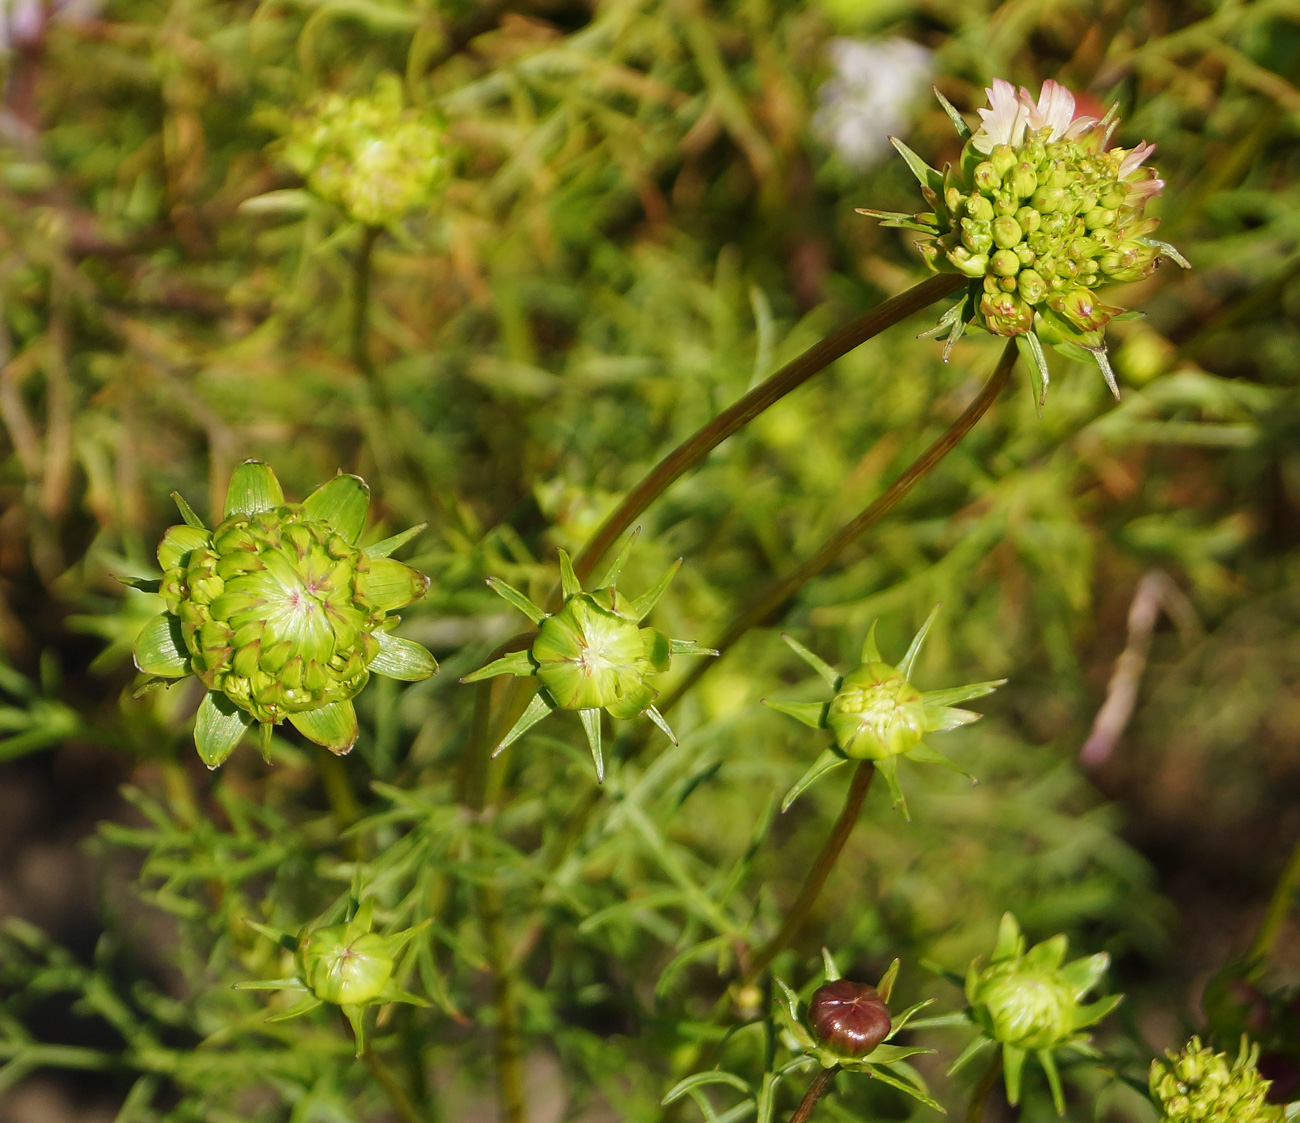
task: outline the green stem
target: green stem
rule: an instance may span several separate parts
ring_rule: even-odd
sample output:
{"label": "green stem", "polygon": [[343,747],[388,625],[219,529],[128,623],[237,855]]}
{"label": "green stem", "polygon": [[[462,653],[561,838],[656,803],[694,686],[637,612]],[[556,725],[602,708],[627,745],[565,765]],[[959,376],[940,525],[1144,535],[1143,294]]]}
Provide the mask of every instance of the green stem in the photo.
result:
{"label": "green stem", "polygon": [[1276,885],[1258,935],[1249,954],[1249,960],[1262,962],[1268,958],[1281,931],[1291,907],[1293,897],[1300,882],[1300,842],[1298,842],[1289,859]]}
{"label": "green stem", "polygon": [[839,1069],[839,1065],[828,1068],[823,1068],[813,1080],[791,1118],[789,1123],[806,1123],[811,1117],[817,1104],[825,1094],[832,1087],[834,1078]]}
{"label": "green stem", "polygon": [[[836,533],[814,554],[789,574],[768,587],[738,613],[721,637],[711,645],[723,653],[752,628],[767,619],[811,579],[820,573],[867,530],[882,518],[952,451],[986,412],[1009,381],[1018,353],[1014,340],[1009,340],[996,369],[980,393],[940,437],[876,500]],[[679,685],[655,704],[665,714],[718,660],[699,660]]]}
{"label": "green stem", "polygon": [[585,579],[636,518],[677,479],[700,462],[721,443],[804,382],[870,338],[967,285],[966,277],[941,273],[870,310],[818,342],[753,389],[663,458],[624,499],[573,562],[578,579]]}
{"label": "green stem", "polygon": [[370,296],[373,248],[383,228],[367,224],[363,230],[362,240],[357,252],[354,268],[351,332],[351,355],[356,366],[373,383],[375,379],[375,371],[369,350],[370,318]]}
{"label": "green stem", "polygon": [[406,1123],[428,1123],[410,1099],[395,1076],[374,1051],[368,1042],[362,1053],[362,1059],[367,1068],[384,1090],[398,1117]]}
{"label": "green stem", "polygon": [[819,855],[809,870],[803,886],[779,931],[760,948],[749,963],[742,977],[740,986],[753,984],[780,952],[786,948],[807,920],[855,825],[875,773],[873,762],[864,760],[859,763],[852,780],[841,812]]}
{"label": "green stem", "polygon": [[503,921],[499,891],[495,886],[487,885],[481,891],[481,907],[488,947],[488,958],[493,977],[494,997],[497,1013],[496,1041],[499,1081],[498,1089],[503,1123],[527,1123],[524,1102],[524,1075],[517,1006],[513,994],[512,971],[503,931]]}
{"label": "green stem", "polygon": [[982,1123],[987,1101],[1002,1069],[1000,1048],[995,1048],[991,1059],[979,1083],[972,1092],[965,1117],[965,1123]]}

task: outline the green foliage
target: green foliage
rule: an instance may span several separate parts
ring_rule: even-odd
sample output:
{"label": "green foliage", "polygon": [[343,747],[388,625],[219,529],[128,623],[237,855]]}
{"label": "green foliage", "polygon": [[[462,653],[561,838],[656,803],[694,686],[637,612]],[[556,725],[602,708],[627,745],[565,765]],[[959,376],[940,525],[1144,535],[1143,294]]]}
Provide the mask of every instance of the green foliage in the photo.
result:
{"label": "green foliage", "polygon": [[[124,1101],[120,1123],[474,1118],[480,1114],[639,1120],[789,1118],[819,1066],[783,1037],[774,975],[814,992],[824,946],[858,979],[903,960],[900,1010],[933,1000],[937,1017],[903,1027],[889,1073],[957,1114],[991,1082],[943,1075],[966,1042],[953,1031],[961,984],[922,969],[984,954],[1003,914],[1113,961],[1126,1006],[1092,1032],[1101,1060],[1074,1054],[1055,1085],[1026,1069],[1018,1110],[1028,1123],[1068,1117],[1150,1121],[1148,1025],[1171,1025],[1205,956],[1251,941],[1255,908],[1189,909],[1222,925],[1186,950],[1169,939],[1185,899],[1177,871],[1225,859],[1252,903],[1267,896],[1284,859],[1296,760],[1300,369],[1295,325],[1300,24],[1288,5],[783,2],[530,4],[113,0],[92,17],[71,5],[43,29],[40,49],[5,50],[0,183],[0,759],[9,769],[106,759],[126,781],[124,801],[98,829],[105,900],[85,905],[105,935],[85,962],[21,918],[0,935],[0,1098],[39,1071],[82,1069]],[[757,617],[741,608],[815,557],[963,414],[998,356],[986,337],[964,333],[945,352],[903,326],[873,337],[746,424],[645,508],[617,588],[657,590],[652,629],[582,587],[601,566],[582,548],[660,460],[791,358],[924,275],[907,237],[854,215],[855,207],[910,208],[910,157],[855,171],[813,132],[828,39],[896,34],[932,46],[935,81],[968,126],[994,76],[1037,86],[1050,77],[1122,113],[1118,147],[1154,141],[1164,194],[1147,205],[1196,270],[1163,269],[1121,293],[1149,316],[1109,326],[1119,405],[1099,378],[1061,377],[1039,419],[1031,393],[1004,394],[915,489]],[[212,774],[193,758],[194,682],[135,695],[130,652],[160,604],[115,575],[148,581],[176,490],[214,513],[247,456],[273,465],[290,496],[348,472],[374,486],[372,526],[343,538],[370,559],[406,546],[430,590],[403,612],[404,671],[428,648],[442,673],[372,682],[331,755],[285,724]],[[786,630],[823,666],[858,667],[862,635],[879,619],[879,651],[898,652],[943,601],[904,683],[1009,681],[944,748],[981,783],[925,768],[909,786],[910,824],[847,769],[804,783],[827,737],[763,709],[763,698],[819,720],[828,696],[778,638]],[[567,596],[641,645],[617,717],[662,713],[676,743],[637,722],[601,728],[602,695],[569,691],[585,721],[528,723],[531,677],[458,685],[485,664],[535,672],[536,624],[557,619]],[[374,955],[384,986],[339,1008],[297,942],[305,929]],[[936,1117],[883,1080],[845,1075],[816,1107],[818,1119]],[[961,157],[948,110],[933,103],[899,109],[906,150],[940,167]],[[1136,591],[1158,570],[1185,640],[1124,624]],[[1129,707],[1090,765],[1077,761],[1109,682]],[[149,663],[182,671],[196,650],[170,631],[145,632]],[[109,1034],[93,1048],[48,1031],[48,1004]],[[342,166],[387,168],[397,152],[405,180],[339,186]],[[671,634],[718,646],[722,658],[668,662]],[[845,803],[852,814],[828,865],[817,863]],[[238,984],[289,980],[304,992],[256,992]],[[670,588],[654,581],[681,556],[688,561]]]}

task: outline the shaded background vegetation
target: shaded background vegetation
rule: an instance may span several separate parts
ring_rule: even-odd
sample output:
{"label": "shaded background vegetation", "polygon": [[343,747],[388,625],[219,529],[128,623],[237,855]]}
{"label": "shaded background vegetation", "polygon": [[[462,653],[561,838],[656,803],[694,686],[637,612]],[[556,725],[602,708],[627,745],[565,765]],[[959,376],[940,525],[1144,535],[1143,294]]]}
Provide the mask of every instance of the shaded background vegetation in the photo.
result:
{"label": "shaded background vegetation", "polygon": [[[1294,3],[914,2],[633,0],[492,2],[116,0],[65,9],[6,53],[0,197],[0,913],[33,921],[51,940],[6,945],[2,1036],[91,1049],[117,1058],[70,1076],[46,1059],[0,1075],[4,1119],[113,1119],[133,1120],[380,1119],[384,1110],[338,1028],[322,1020],[264,1028],[265,1001],[228,984],[278,970],[242,915],[292,928],[321,913],[348,885],[340,829],[361,816],[375,871],[438,921],[417,980],[440,1008],[395,1016],[404,1075],[438,1119],[493,1117],[495,1002],[480,888],[490,888],[510,961],[533,1118],[650,1119],[725,982],[729,939],[773,930],[838,809],[843,783],[822,785],[781,818],[771,808],[823,744],[758,701],[813,689],[777,633],[785,629],[841,667],[852,660],[873,617],[893,658],[936,601],[944,606],[916,676],[922,688],[1007,675],[983,722],[948,741],[982,785],[913,768],[908,825],[876,790],[814,917],[777,969],[802,986],[829,945],[846,971],[871,979],[900,954],[905,993],[962,1001],[921,962],[963,970],[1010,908],[1035,939],[1066,930],[1078,951],[1111,950],[1126,1004],[1102,1036],[1118,1073],[1141,1079],[1150,1056],[1200,1025],[1199,990],[1210,973],[1251,945],[1300,828],[1300,189],[1300,6]],[[923,44],[934,83],[970,117],[993,75],[1034,86],[1049,76],[1123,113],[1119,143],[1157,142],[1163,228],[1195,270],[1162,269],[1120,299],[1150,314],[1110,332],[1124,400],[1114,404],[1096,370],[1059,360],[1041,419],[1023,380],[902,506],[715,666],[675,712],[680,749],[661,741],[614,770],[599,801],[578,723],[552,719],[515,747],[489,779],[494,816],[464,815],[474,692],[455,683],[518,627],[482,584],[493,573],[543,598],[555,578],[554,547],[576,548],[658,457],[819,335],[924,276],[906,237],[854,214],[854,206],[913,210],[914,183],[898,158],[854,164],[811,126],[836,36]],[[262,456],[297,498],[341,468],[371,482],[381,534],[428,519],[411,557],[434,581],[403,627],[444,663],[436,679],[404,689],[378,680],[362,698],[363,741],[338,767],[286,734],[269,769],[245,748],[217,775],[196,761],[187,724],[198,696],[183,689],[133,700],[129,644],[155,607],[113,574],[147,573],[175,491],[216,512],[233,465]],[[997,360],[997,342],[967,336],[945,366],[922,331],[938,310],[859,348],[725,444],[648,511],[627,580],[638,590],[679,554],[688,562],[657,614],[664,631],[709,641],[757,586],[792,567],[870,500],[964,408]],[[445,195],[375,243],[370,378],[353,361],[350,302],[360,229],[325,203],[267,204],[301,183],[277,155],[281,123],[323,89],[365,93],[382,70],[404,75],[407,98],[444,116],[456,159]],[[1137,667],[1144,613],[1153,632],[1131,722],[1087,740],[1125,645]],[[1148,1119],[1139,1096],[1104,1071],[1077,1072],[1071,1116]],[[920,86],[895,125],[933,163],[957,156],[952,126]],[[854,1085],[826,1118],[908,1118],[893,1095]],[[1298,984],[1295,936],[1282,931],[1268,965],[1269,986]],[[1054,1118],[1043,1086],[1031,1085],[1022,1118]],[[952,1111],[968,1086],[926,1069]],[[757,1062],[742,1039],[730,1059],[737,1072]]]}

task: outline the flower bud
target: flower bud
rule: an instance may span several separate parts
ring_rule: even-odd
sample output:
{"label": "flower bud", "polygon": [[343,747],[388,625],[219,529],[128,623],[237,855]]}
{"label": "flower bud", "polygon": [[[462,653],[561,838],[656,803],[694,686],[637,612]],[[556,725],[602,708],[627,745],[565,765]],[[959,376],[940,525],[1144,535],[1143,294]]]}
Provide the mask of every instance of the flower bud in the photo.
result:
{"label": "flower bud", "polygon": [[1020,243],[1023,236],[1023,232],[1015,219],[1008,216],[1000,216],[993,221],[992,229],[993,242],[1001,249],[1009,249]]}
{"label": "flower bud", "polygon": [[991,222],[994,217],[993,204],[981,194],[975,193],[966,198],[966,209],[969,217],[977,221]]}
{"label": "flower bud", "polygon": [[991,196],[998,190],[1001,185],[1000,177],[990,162],[985,161],[978,164],[974,169],[972,176],[974,184],[978,190],[987,196]]}
{"label": "flower bud", "polygon": [[1014,168],[1009,182],[1009,186],[1012,192],[1021,199],[1030,199],[1038,188],[1038,180],[1033,167],[1026,162],[1021,162]]}
{"label": "flower bud", "polygon": [[895,668],[883,663],[869,663],[845,677],[828,710],[827,723],[844,753],[851,758],[881,760],[907,753],[919,744],[925,732],[925,713],[923,695]]}
{"label": "flower bud", "polygon": [[999,178],[1003,178],[1020,162],[1016,151],[1011,145],[1001,144],[994,147],[990,154],[989,161]]}
{"label": "flower bud", "polygon": [[839,1054],[855,1058],[869,1054],[888,1036],[891,1026],[890,1011],[873,986],[840,979],[821,986],[813,995],[808,1012],[809,1023],[818,1041]]}
{"label": "flower bud", "polygon": [[1284,1118],[1283,1108],[1267,1103],[1269,1081],[1261,1076],[1256,1066],[1259,1050],[1243,1036],[1237,1058],[1230,1067],[1226,1054],[1215,1053],[1194,1036],[1183,1051],[1166,1053],[1166,1061],[1153,1061],[1149,1075],[1149,1090],[1162,1112],[1162,1123],[1197,1123],[1222,1120],[1234,1123],[1274,1123]]}
{"label": "flower bud", "polygon": [[376,932],[354,933],[345,924],[317,930],[309,934],[299,949],[303,979],[316,998],[338,1005],[346,1004],[363,1005],[379,997],[392,976],[394,963],[384,938]]}

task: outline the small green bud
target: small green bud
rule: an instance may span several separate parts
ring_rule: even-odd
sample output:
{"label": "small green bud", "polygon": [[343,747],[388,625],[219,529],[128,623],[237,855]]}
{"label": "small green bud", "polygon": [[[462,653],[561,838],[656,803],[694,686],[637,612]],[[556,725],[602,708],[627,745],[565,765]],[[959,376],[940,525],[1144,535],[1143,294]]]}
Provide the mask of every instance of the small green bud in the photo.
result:
{"label": "small green bud", "polygon": [[980,300],[980,310],[990,331],[997,335],[1010,336],[1020,334],[1029,331],[1033,324],[1033,309],[1015,294],[1001,291],[997,296],[986,294]]}
{"label": "small green bud", "polygon": [[1009,181],[1009,186],[1012,192],[1021,199],[1030,199],[1038,188],[1038,180],[1034,168],[1031,164],[1022,161],[1015,166]]}
{"label": "small green bud", "polygon": [[949,261],[961,272],[970,278],[978,278],[983,276],[989,265],[989,257],[985,254],[973,254],[962,246],[958,246],[947,254]]}
{"label": "small green bud", "polygon": [[1014,277],[1019,270],[1020,266],[1019,260],[1013,252],[1006,249],[1002,249],[993,254],[990,260],[990,264],[994,275],[1002,277]]}
{"label": "small green bud", "polygon": [[985,195],[990,197],[995,194],[1001,185],[1001,180],[992,163],[985,161],[978,164],[974,169],[972,175],[973,182],[978,190]]}
{"label": "small green bud", "polygon": [[989,157],[989,161],[993,169],[1000,179],[1005,177],[1019,162],[1019,157],[1016,151],[1012,146],[1005,144],[994,146]]}
{"label": "small green bud", "polygon": [[1017,210],[1015,217],[1018,224],[1026,234],[1030,234],[1038,230],[1042,223],[1042,217],[1040,213],[1029,206],[1022,206]]}
{"label": "small green bud", "polygon": [[1047,297],[1049,290],[1047,284],[1039,273],[1032,269],[1025,269],[1019,273],[1017,279],[1019,292],[1023,300],[1031,306],[1039,304]]}
{"label": "small green bud", "polygon": [[1165,1061],[1153,1061],[1149,1075],[1149,1086],[1152,1098],[1162,1110],[1162,1123],[1277,1123],[1284,1118],[1284,1109],[1265,1102],[1270,1083],[1263,1078],[1256,1068],[1259,1050],[1243,1035],[1237,1058],[1230,1067],[1226,1054],[1212,1052],[1195,1036],[1181,1052],[1167,1052]]}
{"label": "small green bud", "polygon": [[392,977],[394,962],[383,937],[373,932],[349,934],[349,926],[339,925],[316,930],[308,935],[299,952],[304,980],[316,998],[338,1005],[347,1004],[364,1005],[378,998]]}
{"label": "small green bud", "polygon": [[924,736],[926,724],[923,695],[895,668],[883,663],[870,663],[845,677],[829,708],[827,723],[844,753],[851,758],[879,760],[904,754],[915,748]]}
{"label": "small green bud", "polygon": [[1000,216],[993,221],[992,228],[993,241],[1000,249],[1010,249],[1022,241],[1023,233],[1015,219],[1008,216]]}
{"label": "small green bud", "polygon": [[973,194],[966,199],[966,207],[969,217],[979,222],[991,222],[994,217],[993,204],[981,194]]}

